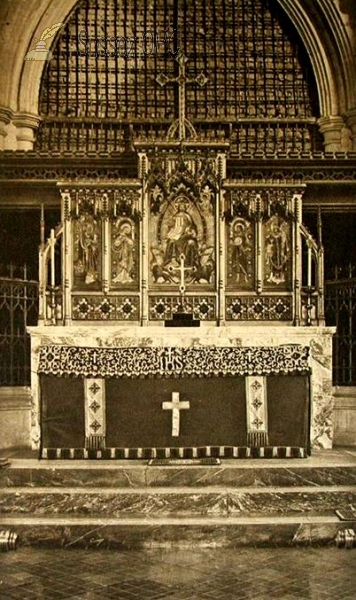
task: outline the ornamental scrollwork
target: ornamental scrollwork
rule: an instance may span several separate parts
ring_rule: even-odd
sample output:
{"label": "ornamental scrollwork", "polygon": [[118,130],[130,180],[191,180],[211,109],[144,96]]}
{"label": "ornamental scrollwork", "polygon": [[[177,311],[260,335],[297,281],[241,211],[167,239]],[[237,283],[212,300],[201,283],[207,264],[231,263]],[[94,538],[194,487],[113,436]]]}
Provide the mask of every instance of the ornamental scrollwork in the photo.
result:
{"label": "ornamental scrollwork", "polygon": [[41,347],[39,355],[38,373],[59,376],[71,375],[83,377],[161,377],[165,378],[188,377],[203,377],[282,374],[306,374],[310,372],[309,359],[309,347],[291,344],[274,347],[209,347],[165,348],[153,347],[97,348],[51,345]]}

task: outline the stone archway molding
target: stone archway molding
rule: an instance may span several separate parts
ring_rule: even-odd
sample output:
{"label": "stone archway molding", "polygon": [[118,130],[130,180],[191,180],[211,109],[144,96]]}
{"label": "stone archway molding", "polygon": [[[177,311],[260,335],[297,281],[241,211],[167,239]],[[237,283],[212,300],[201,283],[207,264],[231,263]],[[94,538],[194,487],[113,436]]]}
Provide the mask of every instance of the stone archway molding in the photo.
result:
{"label": "stone archway molding", "polygon": [[[35,39],[39,40],[43,31],[54,24],[60,22],[65,22],[69,17],[78,0],[28,0],[24,3],[11,0],[3,0],[0,7],[0,22],[2,22],[2,42],[0,52],[0,64],[5,65],[0,74],[0,148],[29,150],[33,148],[36,130],[40,121],[38,106],[41,80],[46,61],[24,61],[26,54],[36,46]],[[47,41],[48,51],[57,42],[55,37]]]}

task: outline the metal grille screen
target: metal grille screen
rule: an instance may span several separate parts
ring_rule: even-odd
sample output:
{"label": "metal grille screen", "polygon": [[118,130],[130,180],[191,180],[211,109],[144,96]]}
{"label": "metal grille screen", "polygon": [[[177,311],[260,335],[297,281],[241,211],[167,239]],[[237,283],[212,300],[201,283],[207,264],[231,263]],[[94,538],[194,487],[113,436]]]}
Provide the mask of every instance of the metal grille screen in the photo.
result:
{"label": "metal grille screen", "polygon": [[133,125],[134,136],[153,138],[163,136],[177,113],[177,85],[159,86],[156,78],[161,72],[168,77],[178,76],[178,65],[173,54],[179,50],[187,56],[187,76],[195,79],[202,71],[209,80],[205,86],[187,85],[186,115],[195,125],[200,137],[224,137],[230,139],[235,150],[275,150],[310,149],[315,143],[313,131],[318,110],[314,102],[316,93],[308,58],[289,20],[273,0],[199,0],[192,2],[165,0],[82,0],[71,15],[56,44],[53,59],[49,62],[42,81],[40,107],[44,122],[40,130],[38,144],[41,148],[121,150],[124,146],[125,124]]}

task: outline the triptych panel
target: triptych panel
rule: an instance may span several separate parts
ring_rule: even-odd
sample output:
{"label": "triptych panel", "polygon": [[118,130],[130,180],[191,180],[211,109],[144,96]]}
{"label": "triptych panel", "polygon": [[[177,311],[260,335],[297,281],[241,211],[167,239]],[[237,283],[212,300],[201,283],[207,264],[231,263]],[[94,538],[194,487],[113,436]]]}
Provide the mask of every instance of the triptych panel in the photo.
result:
{"label": "triptych panel", "polygon": [[[93,215],[88,212],[83,214],[72,222],[73,258],[73,289],[80,291],[90,291],[101,290],[103,277],[103,247],[104,239],[102,218]],[[110,288],[114,289],[125,288],[137,288],[139,281],[139,235],[137,223],[127,217],[119,217],[109,223],[109,240],[105,239],[105,244],[109,244],[110,249],[109,256],[109,276]]]}
{"label": "triptych panel", "polygon": [[[292,257],[293,253],[292,236],[292,223],[290,218],[284,218],[276,214],[263,221],[261,231],[256,221],[238,216],[226,224],[226,258],[227,288],[233,290],[245,291],[255,290],[257,277],[261,275],[263,282],[263,289],[270,291],[274,290],[289,291],[292,287]],[[261,274],[257,273],[257,256],[260,252],[262,257],[261,266]]]}
{"label": "triptych panel", "polygon": [[66,239],[64,246],[65,263],[73,296],[70,302],[73,319],[148,320],[166,320],[183,305],[183,294],[187,310],[200,320],[291,320],[293,316],[293,288],[298,266],[296,261],[298,238],[296,208],[300,200],[292,189],[280,187],[255,189],[247,186],[221,192],[209,162],[203,163],[175,162],[173,171],[162,161],[147,176],[148,183],[145,189],[123,189],[75,189],[72,197],[66,192],[63,197],[68,206],[64,206]]}

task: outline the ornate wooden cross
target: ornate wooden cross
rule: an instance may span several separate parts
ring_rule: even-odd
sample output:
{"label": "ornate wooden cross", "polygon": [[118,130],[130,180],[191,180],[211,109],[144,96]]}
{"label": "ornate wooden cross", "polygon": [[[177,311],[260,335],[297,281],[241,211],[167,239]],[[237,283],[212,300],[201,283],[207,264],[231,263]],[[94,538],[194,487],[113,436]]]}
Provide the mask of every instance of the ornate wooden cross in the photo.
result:
{"label": "ornate wooden cross", "polygon": [[188,59],[182,52],[179,52],[176,60],[178,61],[179,67],[179,73],[177,77],[171,78],[167,77],[164,73],[160,73],[156,79],[157,82],[163,87],[169,83],[178,83],[178,120],[173,123],[168,132],[168,137],[173,137],[174,133],[178,130],[178,140],[184,140],[186,136],[186,130],[187,128],[194,138],[196,134],[194,127],[188,120],[185,115],[186,107],[186,85],[190,83],[197,83],[202,87],[209,81],[202,71],[196,78],[188,78],[186,75],[186,70],[185,66]]}
{"label": "ornate wooden cross", "polygon": [[190,407],[190,401],[180,401],[180,396],[179,392],[172,392],[172,401],[166,401],[162,403],[162,410],[172,410],[172,437],[178,437],[180,430],[180,410],[189,409]]}

